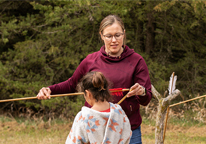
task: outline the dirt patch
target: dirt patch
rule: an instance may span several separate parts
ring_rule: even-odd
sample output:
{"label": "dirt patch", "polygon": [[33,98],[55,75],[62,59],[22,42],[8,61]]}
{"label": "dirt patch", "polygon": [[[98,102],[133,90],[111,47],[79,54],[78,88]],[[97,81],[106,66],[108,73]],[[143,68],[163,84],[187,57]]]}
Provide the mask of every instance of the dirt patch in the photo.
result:
{"label": "dirt patch", "polygon": [[148,125],[142,124],[141,125],[141,130],[142,134],[156,133],[155,132],[155,126]]}

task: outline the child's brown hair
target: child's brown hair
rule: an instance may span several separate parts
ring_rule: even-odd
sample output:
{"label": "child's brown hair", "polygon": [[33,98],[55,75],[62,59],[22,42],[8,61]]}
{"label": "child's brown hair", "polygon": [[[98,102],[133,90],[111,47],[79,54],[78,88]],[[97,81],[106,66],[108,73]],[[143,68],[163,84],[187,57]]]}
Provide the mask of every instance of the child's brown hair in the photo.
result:
{"label": "child's brown hair", "polygon": [[79,84],[77,86],[77,90],[85,93],[85,90],[89,90],[92,94],[94,99],[97,101],[101,101],[103,102],[104,100],[109,101],[110,97],[111,97],[109,89],[109,83],[105,77],[101,72],[91,71],[93,72],[88,72],[81,80]]}

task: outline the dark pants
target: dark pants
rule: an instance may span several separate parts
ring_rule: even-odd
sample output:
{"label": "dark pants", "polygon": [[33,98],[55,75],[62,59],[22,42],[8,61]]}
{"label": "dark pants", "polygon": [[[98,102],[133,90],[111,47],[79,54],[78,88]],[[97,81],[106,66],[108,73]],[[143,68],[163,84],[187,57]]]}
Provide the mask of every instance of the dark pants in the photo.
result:
{"label": "dark pants", "polygon": [[132,136],[130,140],[130,144],[142,144],[141,135],[141,127],[139,126],[138,128],[132,131]]}

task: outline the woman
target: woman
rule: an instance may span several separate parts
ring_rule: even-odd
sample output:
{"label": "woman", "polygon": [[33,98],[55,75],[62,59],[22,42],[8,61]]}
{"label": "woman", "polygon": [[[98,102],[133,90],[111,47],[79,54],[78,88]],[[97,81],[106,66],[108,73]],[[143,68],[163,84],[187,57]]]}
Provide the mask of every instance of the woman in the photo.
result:
{"label": "woman", "polygon": [[109,143],[116,144],[118,143],[129,144],[130,138],[132,133],[130,124],[128,119],[121,107],[117,104],[109,103],[108,101],[110,98],[110,93],[107,80],[101,72],[88,72],[82,79],[78,86],[79,91],[84,92],[84,99],[93,107],[89,108],[84,106],[80,112],[76,116],[69,134],[66,141],[66,144],[85,143],[94,143],[98,144],[103,143]]}
{"label": "woman", "polygon": [[[99,51],[93,53],[88,55],[80,64],[77,68],[72,77],[65,81],[61,83],[50,86],[46,88],[42,88],[37,95],[38,99],[45,99],[50,98],[50,94],[68,93],[75,92],[75,89],[78,82],[87,72],[93,71],[97,71],[102,72],[107,79],[112,83],[112,88],[130,88],[133,90],[128,93],[128,98],[124,100],[121,104],[122,109],[124,110],[130,121],[132,132],[132,137],[130,143],[135,144],[141,143],[141,127],[142,119],[140,115],[140,104],[146,106],[150,101],[152,97],[151,88],[151,84],[148,69],[146,64],[143,58],[132,49],[125,45],[126,39],[126,34],[123,22],[118,16],[114,15],[109,15],[103,19],[100,25],[99,33],[104,44]],[[113,95],[113,103],[117,103],[123,96]],[[86,101],[85,106],[91,107]]]}

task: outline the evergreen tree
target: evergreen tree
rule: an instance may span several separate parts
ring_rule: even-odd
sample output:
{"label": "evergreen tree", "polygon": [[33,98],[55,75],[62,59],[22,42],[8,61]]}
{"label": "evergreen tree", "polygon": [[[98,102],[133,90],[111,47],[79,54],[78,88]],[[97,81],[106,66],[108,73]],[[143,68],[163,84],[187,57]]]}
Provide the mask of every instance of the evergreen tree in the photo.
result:
{"label": "evergreen tree", "polygon": [[[117,0],[111,1],[89,0],[69,1],[71,0],[59,1],[46,0],[36,1],[14,1],[0,0],[0,7],[0,91],[1,99],[35,96],[41,87],[47,86],[67,80],[73,73],[79,64],[88,54],[99,50],[103,44],[98,34],[99,24],[104,17],[110,14],[117,14],[122,18],[125,24],[127,41],[127,45],[143,56],[148,66],[152,83],[161,94],[168,87],[168,78],[173,71],[178,75],[178,81],[177,86],[185,97],[193,96],[198,93],[204,94],[206,80],[205,79],[205,57],[206,51],[205,32],[206,14],[205,10],[206,2],[202,1],[139,1],[121,1]],[[32,106],[44,108],[49,107],[54,110],[55,109],[64,107],[70,109],[72,104],[81,103],[79,99],[67,97],[68,98],[57,98],[46,101],[33,100],[31,101],[11,102],[16,105],[21,103],[27,106]],[[0,105],[6,105],[1,102]]]}

